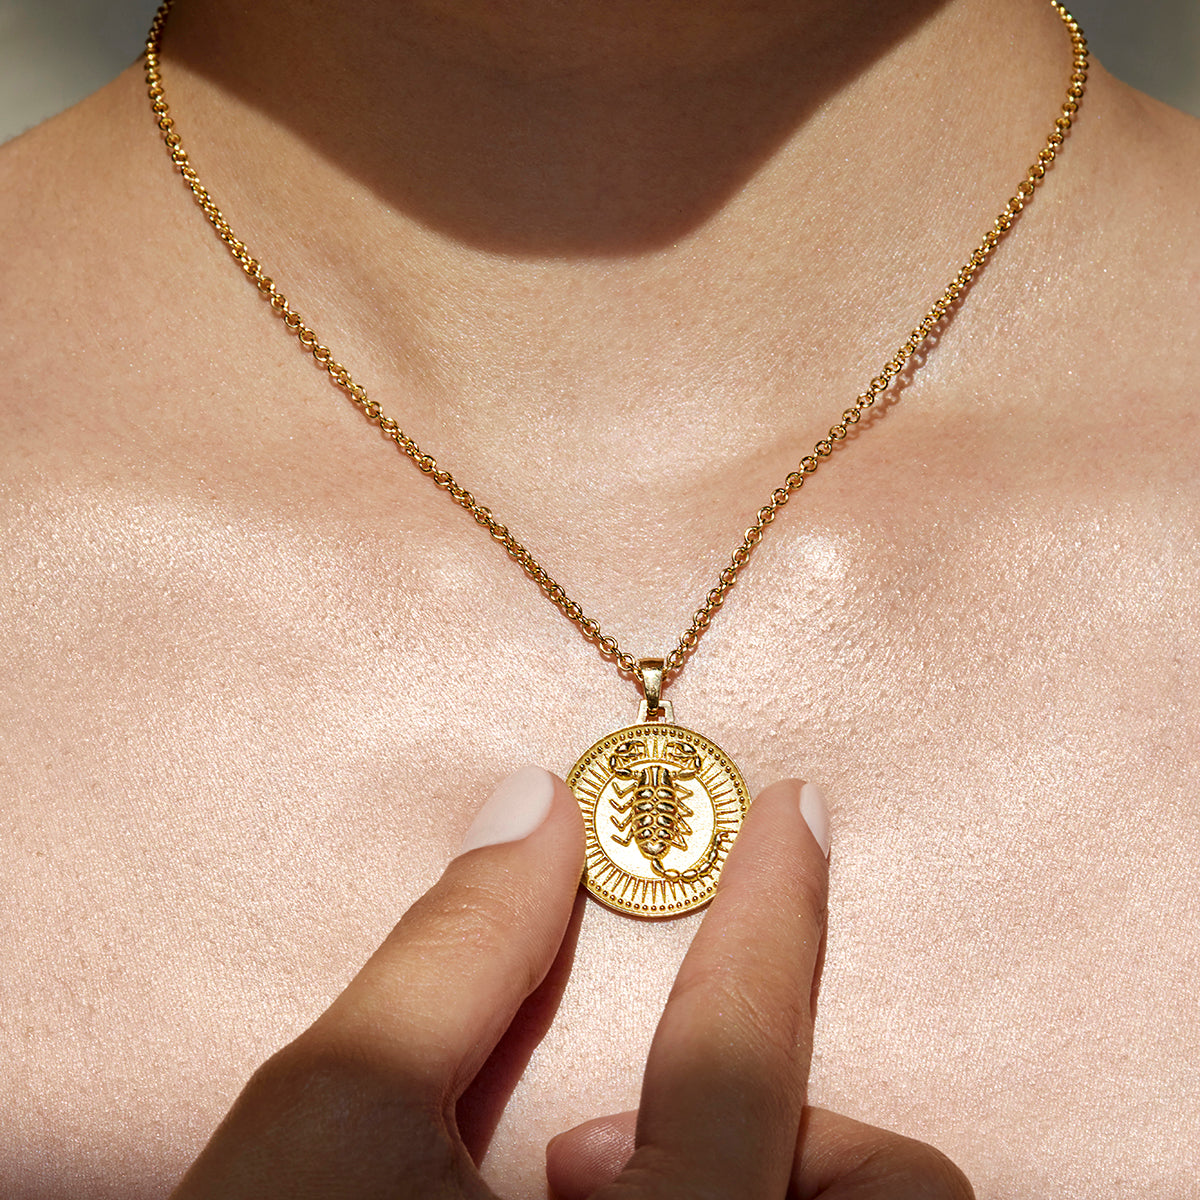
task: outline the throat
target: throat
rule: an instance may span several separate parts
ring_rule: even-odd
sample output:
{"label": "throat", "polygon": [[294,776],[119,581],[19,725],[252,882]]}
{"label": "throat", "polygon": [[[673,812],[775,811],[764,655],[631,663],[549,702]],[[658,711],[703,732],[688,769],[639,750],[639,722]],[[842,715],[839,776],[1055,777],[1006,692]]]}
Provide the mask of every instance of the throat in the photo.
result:
{"label": "throat", "polygon": [[711,220],[822,108],[916,36],[951,0],[743,3],[671,0],[565,5],[523,0],[497,5],[429,0],[404,6],[268,0],[250,7],[231,0],[191,0],[172,15],[167,50],[203,79],[269,117],[397,211],[458,242],[491,252],[523,256],[622,255],[671,245]]}

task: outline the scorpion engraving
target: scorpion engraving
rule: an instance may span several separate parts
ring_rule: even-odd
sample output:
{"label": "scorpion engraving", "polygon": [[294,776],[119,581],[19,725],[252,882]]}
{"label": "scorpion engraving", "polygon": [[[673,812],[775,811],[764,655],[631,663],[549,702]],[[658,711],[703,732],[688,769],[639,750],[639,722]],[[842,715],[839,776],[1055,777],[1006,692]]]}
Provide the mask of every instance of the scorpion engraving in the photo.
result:
{"label": "scorpion engraving", "polygon": [[694,745],[681,739],[669,742],[663,755],[669,765],[644,762],[648,755],[646,743],[640,739],[631,739],[619,744],[608,759],[615,778],[628,782],[612,785],[621,803],[612,800],[611,805],[622,818],[610,817],[612,823],[623,836],[614,835],[614,840],[625,847],[634,841],[656,875],[673,882],[695,882],[711,872],[716,866],[729,833],[716,831],[703,857],[694,866],[682,871],[665,868],[662,860],[671,849],[687,851],[687,840],[694,832],[687,820],[696,814],[685,802],[695,793],[683,786],[683,781],[694,779],[702,766],[702,760]]}

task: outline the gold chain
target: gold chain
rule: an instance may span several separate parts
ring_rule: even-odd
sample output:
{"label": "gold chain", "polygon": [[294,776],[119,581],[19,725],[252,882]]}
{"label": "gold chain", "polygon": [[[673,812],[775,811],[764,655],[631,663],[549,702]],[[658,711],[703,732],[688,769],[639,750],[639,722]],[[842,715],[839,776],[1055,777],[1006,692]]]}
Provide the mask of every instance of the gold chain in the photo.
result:
{"label": "gold chain", "polygon": [[[522,543],[383,411],[298,313],[233,230],[199,178],[176,131],[162,85],[160,55],[162,33],[174,0],[164,0],[151,25],[145,48],[145,76],[152,107],[171,158],[202,211],[232,255],[289,330],[344,393],[433,483],[469,512],[509,554],[567,618],[618,667],[643,683],[641,664],[574,601]],[[676,673],[696,646],[776,514],[870,407],[876,403],[958,300],[1033,195],[1063,143],[1085,90],[1088,65],[1087,43],[1078,23],[1061,3],[1050,1],[1071,35],[1073,60],[1067,96],[1045,145],[985,236],[908,337],[831,429],[797,465],[760,510],[664,664],[664,676]]]}

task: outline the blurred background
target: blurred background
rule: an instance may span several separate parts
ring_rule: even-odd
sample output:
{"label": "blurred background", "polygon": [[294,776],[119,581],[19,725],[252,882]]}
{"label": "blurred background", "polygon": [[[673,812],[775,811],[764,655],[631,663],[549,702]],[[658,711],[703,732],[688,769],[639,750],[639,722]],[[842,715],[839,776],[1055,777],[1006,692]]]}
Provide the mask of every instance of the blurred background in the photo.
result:
{"label": "blurred background", "polygon": [[[95,90],[136,57],[158,0],[0,0],[0,141],[4,141]],[[1070,6],[1086,32],[1097,57],[1118,77],[1200,117],[1200,0],[1077,0]]]}

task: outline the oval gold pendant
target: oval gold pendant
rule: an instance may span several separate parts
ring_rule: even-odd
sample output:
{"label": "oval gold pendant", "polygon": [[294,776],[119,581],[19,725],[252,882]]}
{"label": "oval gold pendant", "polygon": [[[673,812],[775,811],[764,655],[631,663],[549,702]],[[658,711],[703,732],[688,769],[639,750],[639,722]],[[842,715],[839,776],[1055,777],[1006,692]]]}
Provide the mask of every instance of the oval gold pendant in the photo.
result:
{"label": "oval gold pendant", "polygon": [[619,729],[596,742],[571,769],[566,781],[580,803],[586,830],[585,886],[592,895],[611,909],[642,917],[666,917],[705,905],[713,897],[723,863],[750,802],[748,788],[733,761],[707,737],[673,723],[648,722]]}

